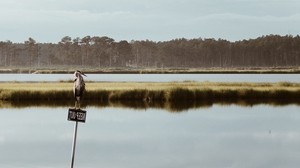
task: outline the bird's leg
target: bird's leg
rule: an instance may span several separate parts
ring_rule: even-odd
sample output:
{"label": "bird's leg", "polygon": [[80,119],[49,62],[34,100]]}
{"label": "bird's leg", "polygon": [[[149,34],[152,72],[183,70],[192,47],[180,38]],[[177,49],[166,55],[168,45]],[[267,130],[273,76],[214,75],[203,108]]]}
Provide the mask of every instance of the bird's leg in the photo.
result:
{"label": "bird's leg", "polygon": [[79,110],[81,107],[80,98],[78,101],[79,106]]}
{"label": "bird's leg", "polygon": [[75,100],[75,107],[74,107],[76,110],[77,106],[77,100]]}

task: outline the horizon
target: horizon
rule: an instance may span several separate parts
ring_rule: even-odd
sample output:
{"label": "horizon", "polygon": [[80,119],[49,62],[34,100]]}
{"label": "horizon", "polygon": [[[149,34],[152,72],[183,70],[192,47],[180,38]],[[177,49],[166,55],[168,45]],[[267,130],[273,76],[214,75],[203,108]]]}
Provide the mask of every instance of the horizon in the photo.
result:
{"label": "horizon", "polygon": [[247,39],[251,39],[260,37],[264,35],[275,34],[283,36],[288,34],[295,36],[299,34],[300,24],[300,1],[294,0],[218,0],[214,1],[208,0],[155,0],[151,1],[141,0],[112,0],[108,1],[104,0],[35,0],[0,0],[0,14],[5,17],[0,17],[0,37],[2,41],[9,40],[16,43],[22,43],[30,37],[42,43],[51,43],[60,41],[62,37],[69,36],[74,38],[88,35],[93,36],[106,36],[112,38],[117,41],[126,40],[126,41],[137,40],[166,41],[182,38],[190,39],[197,38],[204,38],[225,39],[232,42]]}
{"label": "horizon", "polygon": [[[235,41],[231,41],[227,39],[219,38],[208,38],[204,37],[186,38],[184,37],[171,39],[162,41],[157,41],[149,39],[145,39],[137,40],[133,39],[129,40],[117,40],[111,37],[107,36],[92,36],[88,35],[81,37],[73,37],[69,36],[72,40],[76,38],[80,38],[81,39],[87,36],[94,37],[107,37],[112,39],[116,42],[125,41],[129,42],[134,41],[149,41],[157,43],[160,42],[168,42],[173,40],[182,39],[190,40],[199,39],[205,40],[212,39],[217,41],[218,40],[223,40],[227,41],[231,43],[233,43],[245,40],[247,41],[250,40],[254,40],[260,38],[271,36],[278,36],[283,37],[290,36],[294,38],[295,37],[300,36],[300,34],[293,35],[289,34],[282,35],[278,34],[266,34],[268,35],[263,35],[253,38],[244,39],[240,39]],[[46,44],[50,44],[50,43],[54,44],[58,44],[61,40],[63,37],[67,37],[66,36],[62,36],[61,39],[55,42],[48,42],[38,41],[35,39],[31,37],[29,37],[22,42],[18,42],[12,41],[8,39],[9,40],[1,40],[0,38],[0,42],[7,42],[9,41],[13,43],[14,44],[21,44],[28,40],[30,38],[31,38],[37,42],[35,43]]]}

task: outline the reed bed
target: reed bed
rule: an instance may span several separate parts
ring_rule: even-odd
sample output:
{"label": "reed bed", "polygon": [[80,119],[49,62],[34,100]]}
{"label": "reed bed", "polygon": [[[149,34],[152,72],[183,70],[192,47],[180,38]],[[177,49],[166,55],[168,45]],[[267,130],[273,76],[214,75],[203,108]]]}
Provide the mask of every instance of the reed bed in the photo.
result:
{"label": "reed bed", "polygon": [[[185,82],[150,83],[136,82],[86,82],[86,92],[84,96],[84,100],[109,101],[162,101],[166,102],[187,101],[201,101],[227,99],[253,99],[257,100],[270,99],[289,99],[300,100],[300,83],[294,83],[283,82],[279,83],[229,83],[207,82],[196,82],[189,81]],[[29,100],[72,100],[72,89],[73,83],[69,82],[52,82],[30,83],[24,83],[13,82],[9,83],[0,83],[0,100],[12,101]]]}

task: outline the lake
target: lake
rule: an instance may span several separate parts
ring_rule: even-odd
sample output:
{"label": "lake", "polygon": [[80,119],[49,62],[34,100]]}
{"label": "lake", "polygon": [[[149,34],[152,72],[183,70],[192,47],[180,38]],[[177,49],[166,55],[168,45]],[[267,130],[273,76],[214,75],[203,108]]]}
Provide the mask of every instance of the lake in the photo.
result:
{"label": "lake", "polygon": [[[75,161],[75,167],[92,168],[96,167],[117,168],[172,168],[177,167],[194,168],[203,167],[207,168],[224,167],[250,167],[280,167],[291,168],[298,167],[300,163],[300,107],[296,105],[274,106],[264,104],[252,106],[226,105],[215,104],[209,107],[185,110],[177,113],[155,108],[142,109],[87,106],[87,123],[79,123]],[[68,107],[53,107],[34,106],[23,108],[16,108],[12,107],[0,108],[1,119],[0,126],[0,167],[11,168],[64,168],[70,166],[74,122],[67,121]]]}
{"label": "lake", "polygon": [[[162,82],[185,81],[196,81],[201,82],[205,81],[216,82],[300,82],[300,74],[87,74],[86,80],[93,81],[101,81],[108,82],[106,81],[115,82],[121,82],[125,81],[130,82]],[[74,80],[73,74],[0,74],[0,82],[15,81],[23,82],[28,81],[38,82],[42,82],[46,81],[51,82],[67,80]]]}
{"label": "lake", "polygon": [[[97,167],[116,168],[194,168],[203,167],[208,168],[229,167],[234,168],[273,167],[297,168],[300,163],[300,107],[299,103],[280,102],[267,104],[240,101],[235,102],[199,102],[195,107],[188,104],[169,105],[166,109],[159,105],[148,106],[144,104],[134,103],[116,104],[93,102],[84,106],[87,113],[87,123],[79,123],[75,161],[75,167],[93,168]],[[64,168],[70,166],[74,122],[67,121],[67,114],[70,103],[58,102],[49,103],[36,102],[0,102],[0,167],[11,168]],[[300,82],[300,74],[164,74],[88,74],[86,80],[95,81],[108,81],[155,82],[188,81],[237,82]],[[73,74],[0,74],[1,82],[8,81],[47,81],[51,82],[63,80],[73,80]]]}

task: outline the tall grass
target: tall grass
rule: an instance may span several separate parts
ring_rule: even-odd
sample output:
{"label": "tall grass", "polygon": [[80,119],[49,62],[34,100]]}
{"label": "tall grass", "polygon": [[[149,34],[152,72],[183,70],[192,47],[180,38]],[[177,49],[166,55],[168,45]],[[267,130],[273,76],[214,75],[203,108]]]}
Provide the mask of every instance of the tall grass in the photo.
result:
{"label": "tall grass", "polygon": [[[123,82],[119,83],[87,83],[86,87],[87,89],[83,99],[90,100],[95,100],[104,102],[111,101],[119,101],[123,100],[130,101],[161,101],[165,102],[188,101],[199,101],[225,99],[295,99],[300,100],[300,84],[296,83],[232,83],[188,82],[156,83],[132,83]],[[19,100],[73,100],[72,91],[72,83],[0,83],[0,100],[16,101]]]}
{"label": "tall grass", "polygon": [[[186,88],[169,88],[171,89],[159,90],[133,89],[134,90],[97,90],[87,91],[84,96],[82,103],[82,107],[87,106],[97,106],[101,107],[110,106],[125,107],[143,109],[150,107],[153,108],[164,108],[171,112],[178,112],[193,108],[204,108],[212,106],[212,104],[217,103],[224,105],[235,103],[236,104],[244,106],[252,106],[256,104],[266,103],[274,105],[283,105],[291,103],[296,104],[300,104],[300,90],[276,90],[268,91],[264,90],[246,89],[233,90],[227,89],[219,90],[215,90],[208,88],[191,90]],[[0,90],[0,108],[9,106],[12,107],[18,107],[34,105],[59,106],[74,106],[74,99],[71,91],[61,90],[37,91],[32,91],[24,90],[20,91],[12,90]]]}

